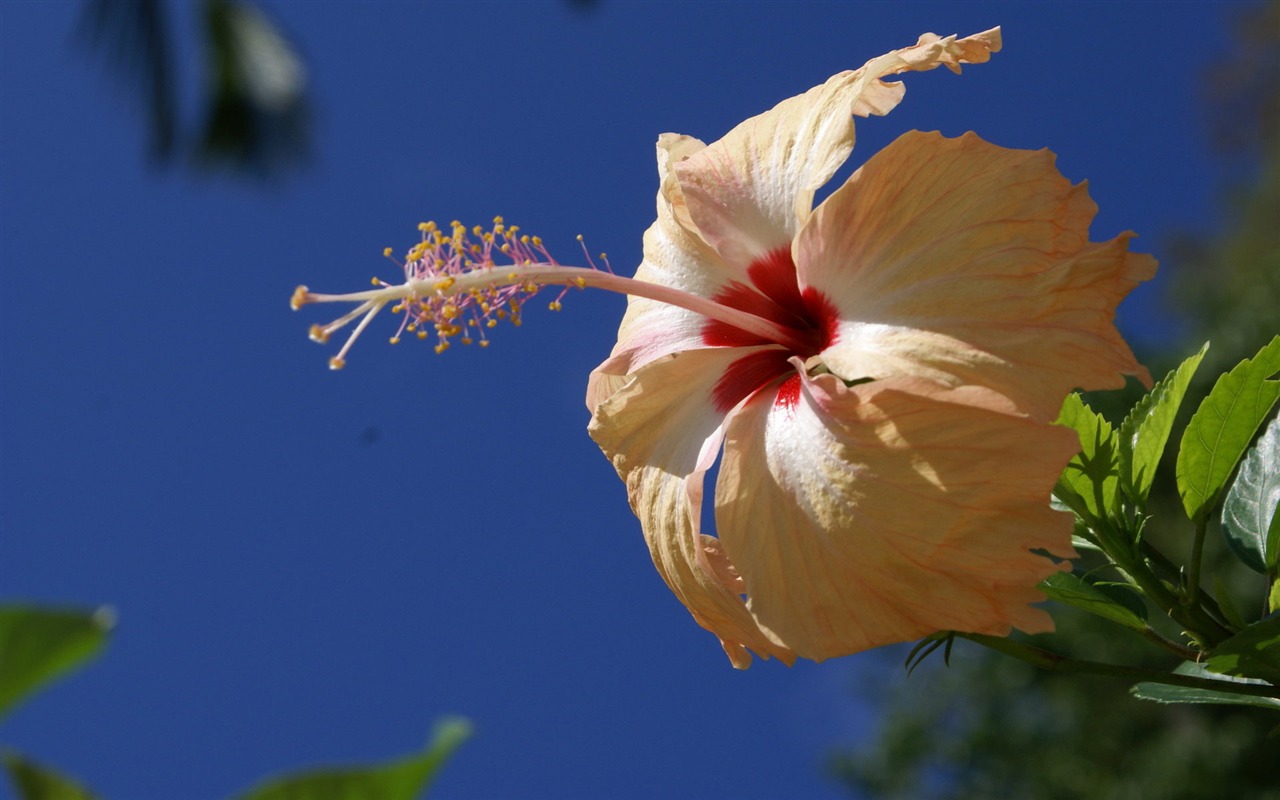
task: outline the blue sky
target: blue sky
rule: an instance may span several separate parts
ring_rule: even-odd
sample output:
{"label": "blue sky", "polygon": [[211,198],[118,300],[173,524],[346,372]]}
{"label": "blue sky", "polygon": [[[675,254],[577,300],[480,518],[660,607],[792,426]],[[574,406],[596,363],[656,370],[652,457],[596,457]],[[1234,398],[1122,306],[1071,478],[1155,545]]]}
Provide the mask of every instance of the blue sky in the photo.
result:
{"label": "blue sky", "polygon": [[[635,268],[657,190],[653,143],[666,130],[713,140],[742,119],[927,32],[968,34],[1002,24],[1006,48],[985,65],[907,76],[907,99],[889,117],[861,122],[854,164],[909,129],[976,132],[1002,146],[1054,149],[1064,175],[1089,182],[1100,208],[1094,239],[1137,230],[1136,248],[1162,256],[1169,234],[1213,227],[1214,173],[1203,130],[1201,70],[1227,51],[1227,6],[1196,3],[685,4],[602,2],[587,14],[562,3],[267,3],[306,56],[315,102],[316,142],[308,169],[271,185],[151,169],[139,104],[73,36],[79,3],[0,3],[0,598],[115,607],[121,620],[105,658],[19,708],[0,727],[0,741],[61,767],[115,800],[224,797],[271,773],[319,762],[375,760],[418,749],[438,716],[466,714],[478,731],[440,778],[439,798],[839,797],[819,768],[828,748],[874,735],[876,721],[859,689],[870,671],[897,670],[898,652],[787,667],[765,661],[739,673],[664,586],[651,564],[618,478],[586,434],[585,377],[608,353],[624,302],[619,296],[570,294],[560,315],[532,311],[522,329],[500,328],[488,351],[385,345],[394,323],[381,318],[337,374],[305,331],[328,310],[287,310],[293,286],[351,291],[390,271],[381,248],[405,249],[421,219],[485,222],[500,213],[572,261],[579,232],[622,273]],[[1173,335],[1158,280],[1121,309],[1121,325],[1141,348]],[[172,21],[183,47],[184,91],[197,86],[190,9]]]}

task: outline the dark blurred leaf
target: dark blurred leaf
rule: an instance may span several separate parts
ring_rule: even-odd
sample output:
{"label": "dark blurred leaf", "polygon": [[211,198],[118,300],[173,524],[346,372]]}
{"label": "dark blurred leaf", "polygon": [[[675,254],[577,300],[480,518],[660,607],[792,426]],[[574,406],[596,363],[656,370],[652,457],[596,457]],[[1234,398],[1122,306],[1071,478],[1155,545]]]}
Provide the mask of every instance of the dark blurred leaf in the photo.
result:
{"label": "dark blurred leaf", "polygon": [[1128,495],[1138,504],[1144,504],[1182,401],[1194,374],[1209,347],[1206,342],[1197,353],[1183,361],[1176,370],[1171,372],[1135,405],[1119,428],[1121,475]]}
{"label": "dark blurred leaf", "polygon": [[1280,370],[1280,336],[1276,336],[1254,358],[1244,360],[1218,379],[1210,393],[1194,414],[1183,435],[1177,461],[1177,480],[1188,518],[1199,521],[1217,503],[1222,490],[1257,429],[1280,395],[1280,380],[1271,380]]}
{"label": "dark blurred leaf", "polygon": [[305,69],[289,40],[254,6],[232,0],[206,0],[204,23],[211,97],[196,159],[203,166],[225,166],[264,173],[303,159],[309,147]]}
{"label": "dark blurred leaf", "polygon": [[1280,687],[1280,616],[1275,616],[1253,624],[1216,646],[1205,664],[1208,670],[1221,674],[1265,680]]}
{"label": "dark blurred leaf", "polygon": [[108,65],[127,81],[136,82],[146,100],[151,130],[151,150],[155,157],[165,161],[172,156],[176,147],[177,130],[169,37],[162,0],[87,0],[82,12],[80,29],[90,39],[90,45],[103,51]]}
{"label": "dark blurred leaf", "polygon": [[87,0],[79,25],[92,46],[103,52],[110,68],[129,83],[136,84],[147,103],[153,154],[162,161],[170,160],[182,150],[189,150],[192,162],[204,168],[223,168],[264,176],[301,161],[308,154],[310,132],[305,69],[292,43],[255,5],[247,0],[204,0],[200,41],[207,67],[201,106],[202,128],[198,136],[182,135],[191,125],[184,124],[178,111],[174,83],[174,44],[167,26],[164,0]]}
{"label": "dark blurred leaf", "polygon": [[[1280,711],[1280,699],[1235,694],[1225,691],[1176,686],[1150,682],[1136,684],[1131,690],[1133,695],[1139,698],[1167,704],[1179,703],[1204,704],[1245,705]],[[1192,662],[1185,662],[1173,671],[1177,674],[1218,680],[1229,683],[1263,684],[1263,681],[1229,677],[1207,671],[1201,666]]]}
{"label": "dark blurred leaf", "polygon": [[1264,574],[1276,567],[1280,533],[1280,514],[1276,511],[1280,503],[1280,418],[1272,420],[1264,433],[1246,455],[1225,500],[1222,517],[1223,528],[1227,543],[1242,561],[1253,570]]}
{"label": "dark blurred leaf", "polygon": [[4,713],[16,702],[41,685],[73,669],[94,656],[101,650],[114,620],[112,612],[104,607],[96,611],[60,610],[20,606],[0,607],[0,714]]}
{"label": "dark blurred leaf", "polygon": [[1210,117],[1214,143],[1225,152],[1258,149],[1280,140],[1280,49],[1275,46],[1280,37],[1280,2],[1244,3],[1235,21],[1231,59],[1218,64],[1212,69],[1203,99],[1215,112]]}
{"label": "dark blurred leaf", "polygon": [[96,795],[72,779],[34,762],[17,752],[6,748],[0,752],[0,759],[6,770],[20,800],[96,800]]}
{"label": "dark blurred leaf", "polygon": [[413,800],[421,796],[441,767],[453,753],[471,735],[471,726],[466,720],[450,719],[437,725],[431,742],[423,753],[375,766],[311,770],[271,779],[238,796],[237,800]]}

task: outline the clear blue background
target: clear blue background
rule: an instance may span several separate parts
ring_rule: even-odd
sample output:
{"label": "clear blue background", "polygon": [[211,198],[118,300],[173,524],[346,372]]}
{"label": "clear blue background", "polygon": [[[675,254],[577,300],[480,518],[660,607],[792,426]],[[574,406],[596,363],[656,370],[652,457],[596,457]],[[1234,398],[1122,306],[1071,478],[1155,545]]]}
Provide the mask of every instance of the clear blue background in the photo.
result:
{"label": "clear blue background", "polygon": [[[1006,48],[987,65],[906,76],[907,100],[889,117],[860,122],[856,163],[907,129],[974,130],[1002,146],[1053,148],[1067,177],[1088,180],[1100,207],[1095,240],[1132,228],[1158,257],[1172,232],[1212,228],[1213,170],[1203,131],[1201,72],[1226,52],[1228,7],[1209,4],[665,4],[604,2],[585,12],[566,4],[270,3],[265,6],[306,55],[316,103],[316,147],[308,170],[269,186],[149,168],[140,103],[74,35],[79,3],[0,2],[0,598],[114,606],[121,620],[104,659],[20,707],[0,728],[0,740],[68,771],[114,800],[224,797],[271,773],[316,762],[376,760],[418,749],[439,715],[466,714],[478,729],[436,786],[443,798],[838,797],[820,769],[826,749],[875,735],[864,687],[872,671],[905,682],[893,660],[873,654],[789,669],[770,661],[737,673],[654,572],[619,480],[585,433],[585,376],[609,351],[623,298],[570,294],[561,315],[532,311],[523,329],[499,328],[488,351],[385,345],[394,323],[381,318],[337,374],[305,333],[328,309],[287,310],[296,283],[324,292],[362,288],[372,274],[395,277],[380,250],[406,248],[419,220],[486,222],[496,213],[544,237],[563,262],[574,261],[577,233],[629,273],[654,210],[656,135],[671,130],[713,140],[742,119],[927,32],[968,34],[1003,24]],[[1122,325],[1141,347],[1173,334],[1156,282],[1122,310]],[[186,100],[200,84],[191,7],[175,15]]]}

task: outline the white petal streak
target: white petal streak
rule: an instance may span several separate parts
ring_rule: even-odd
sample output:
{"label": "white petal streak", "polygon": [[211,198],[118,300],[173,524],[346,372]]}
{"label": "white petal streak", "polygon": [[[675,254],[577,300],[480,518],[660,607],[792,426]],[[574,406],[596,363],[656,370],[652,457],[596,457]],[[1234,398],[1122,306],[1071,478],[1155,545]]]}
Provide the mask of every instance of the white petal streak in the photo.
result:
{"label": "white petal streak", "polygon": [[1030,550],[1039,547],[1064,557],[1070,555],[1071,516],[1049,510],[1051,485],[1078,445],[1070,431],[1013,414],[1006,398],[977,386],[953,389],[921,379],[894,379],[849,388],[829,374],[803,383],[794,404],[759,395],[730,418],[717,493],[717,529],[723,547],[745,582],[749,607],[758,622],[803,658],[825,659],[951,629],[1005,636],[1013,626],[1032,633],[1052,629],[1051,618],[1028,605],[1043,599],[1034,584],[1059,568]]}
{"label": "white petal streak", "polygon": [[[657,199],[657,219],[645,233],[643,241],[644,258],[634,275],[636,279],[669,287],[710,299],[731,282],[746,283],[746,271],[729,266],[700,237],[689,218],[682,192],[671,171],[674,163],[706,147],[700,140],[675,134],[662,134],[657,146],[660,189]],[[637,297],[629,297],[627,309],[619,330],[617,343],[609,360],[599,370],[610,373],[625,374],[670,353],[703,347],[702,332],[707,322],[705,317],[682,308]]]}

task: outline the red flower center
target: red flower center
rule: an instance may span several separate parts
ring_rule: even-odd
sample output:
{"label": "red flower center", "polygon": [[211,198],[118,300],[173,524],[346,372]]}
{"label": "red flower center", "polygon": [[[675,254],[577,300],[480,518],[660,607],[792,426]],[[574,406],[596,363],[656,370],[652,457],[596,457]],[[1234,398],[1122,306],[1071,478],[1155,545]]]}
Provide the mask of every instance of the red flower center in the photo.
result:
{"label": "red flower center", "polygon": [[[714,295],[715,302],[767,319],[796,332],[804,347],[784,346],[747,355],[731,363],[713,389],[713,401],[720,412],[728,412],[744,398],[791,371],[788,359],[795,356],[805,359],[822,351],[835,341],[837,334],[837,309],[826,296],[811,288],[801,291],[789,247],[782,247],[754,261],[747,269],[750,286],[735,281]],[[779,343],[716,320],[707,320],[702,331],[703,343],[715,347],[745,347]],[[793,374],[780,389],[774,402],[780,406],[793,407],[799,396],[799,377]]]}

